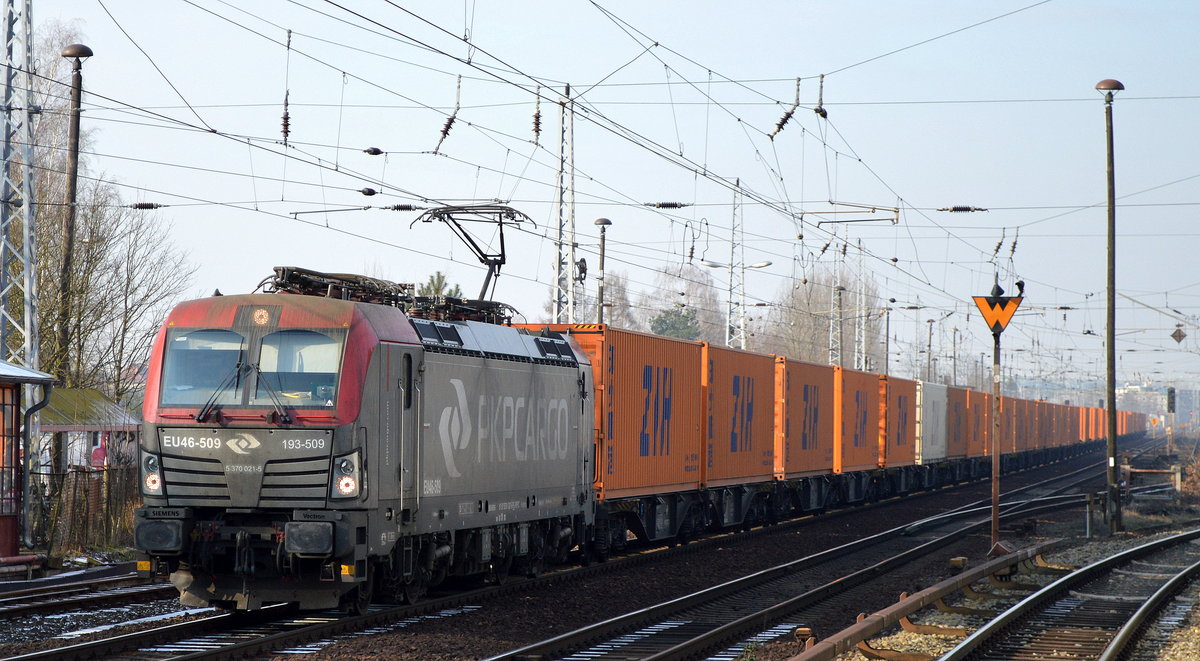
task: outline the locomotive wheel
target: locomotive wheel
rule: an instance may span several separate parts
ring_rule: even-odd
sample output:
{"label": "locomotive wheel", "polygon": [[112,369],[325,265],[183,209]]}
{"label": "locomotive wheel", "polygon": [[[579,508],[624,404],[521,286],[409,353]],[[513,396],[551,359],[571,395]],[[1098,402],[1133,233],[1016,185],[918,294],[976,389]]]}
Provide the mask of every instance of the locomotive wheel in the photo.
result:
{"label": "locomotive wheel", "polygon": [[572,547],[569,540],[561,540],[555,547],[555,551],[550,561],[556,564],[563,564],[568,561]]}
{"label": "locomotive wheel", "polygon": [[357,587],[346,595],[344,603],[345,609],[352,614],[363,614],[367,611],[373,598],[375,577],[368,564],[366,580],[358,584]]}
{"label": "locomotive wheel", "polygon": [[510,577],[510,572],[514,563],[513,555],[509,554],[500,561],[493,564],[490,577],[495,584],[502,585],[506,583]]}
{"label": "locomotive wheel", "polygon": [[404,604],[411,605],[416,603],[422,599],[428,590],[428,584],[423,580],[424,576],[417,576],[410,582],[404,584],[400,587],[398,597],[400,602]]}
{"label": "locomotive wheel", "polygon": [[420,600],[427,592],[429,585],[429,576],[427,571],[419,570],[412,576],[407,579],[390,568],[384,568],[384,575],[381,583],[382,597],[389,603],[404,604],[411,605]]}
{"label": "locomotive wheel", "polygon": [[546,544],[545,537],[541,534],[530,535],[528,552],[521,562],[522,573],[531,578],[535,578],[539,576],[543,567]]}

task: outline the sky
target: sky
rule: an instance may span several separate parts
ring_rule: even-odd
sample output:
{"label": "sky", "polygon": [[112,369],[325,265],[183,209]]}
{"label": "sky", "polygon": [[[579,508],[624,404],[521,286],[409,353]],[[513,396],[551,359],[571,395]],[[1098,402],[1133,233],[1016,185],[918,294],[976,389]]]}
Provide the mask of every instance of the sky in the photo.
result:
{"label": "sky", "polygon": [[[384,210],[392,205],[507,204],[531,219],[505,232],[507,259],[493,295],[538,322],[555,279],[562,100],[570,84],[577,256],[589,262],[587,289],[594,292],[600,216],[608,218],[606,270],[624,274],[635,291],[652,289],[657,269],[733,261],[731,219],[742,218],[741,261],[772,265],[745,271],[746,302],[769,303],[834,267],[845,243],[844,267],[892,302],[892,373],[920,377],[925,346],[944,361],[956,347],[963,371],[991,359],[992,338],[970,298],[1023,280],[1025,301],[1003,337],[1006,365],[1025,376],[1103,383],[1107,236],[1104,101],[1095,84],[1111,77],[1126,85],[1113,102],[1117,210],[1117,344],[1119,381],[1199,387],[1200,273],[1194,267],[1200,235],[1189,220],[1200,205],[1198,49],[1199,4],[1181,1],[1134,3],[1100,0],[665,2],[478,2],[130,0],[56,0],[34,5],[35,39],[54,21],[72,26],[96,55],[84,63],[83,125],[93,140],[84,175],[116,182],[126,202],[158,202],[164,229],[197,267],[194,295],[249,292],[278,265],[367,274],[399,282],[421,282],[438,270],[474,297],[485,274],[472,253],[441,223],[414,223],[421,212]],[[497,248],[494,227],[476,225],[482,244]],[[728,289],[728,269],[713,268],[718,288]],[[286,145],[280,130],[285,101],[290,123]],[[953,206],[987,209],[968,213],[938,211]],[[1179,327],[1189,336],[1179,344],[1169,336]]]}

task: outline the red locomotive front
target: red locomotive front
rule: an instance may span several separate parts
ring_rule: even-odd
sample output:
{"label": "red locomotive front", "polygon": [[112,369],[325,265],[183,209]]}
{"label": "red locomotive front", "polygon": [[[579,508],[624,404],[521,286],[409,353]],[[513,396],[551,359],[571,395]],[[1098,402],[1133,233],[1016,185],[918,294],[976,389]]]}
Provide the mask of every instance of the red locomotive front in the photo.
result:
{"label": "red locomotive front", "polygon": [[180,590],[184,605],[223,605],[245,609],[273,601],[295,601],[308,608],[334,606],[367,580],[364,505],[368,435],[358,424],[371,356],[382,339],[419,346],[419,339],[400,311],[330,298],[262,294],[208,298],[181,304],[170,315],[155,342],[146,392],[144,444],[140,456],[141,489],[146,506],[136,512],[136,546],[150,556],[142,568],[169,575]]}

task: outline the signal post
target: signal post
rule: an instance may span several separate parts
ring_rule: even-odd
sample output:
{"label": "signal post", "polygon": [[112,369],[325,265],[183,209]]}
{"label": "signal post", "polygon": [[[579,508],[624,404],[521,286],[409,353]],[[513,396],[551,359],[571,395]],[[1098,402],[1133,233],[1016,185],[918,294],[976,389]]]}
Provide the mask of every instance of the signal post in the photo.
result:
{"label": "signal post", "polygon": [[[1008,554],[1012,551],[999,540],[999,485],[1001,444],[1000,443],[1000,337],[1023,299],[1022,295],[1011,297],[1003,296],[1004,291],[996,282],[989,296],[977,296],[973,299],[993,334],[994,340],[993,369],[993,392],[992,405],[993,428],[991,447],[992,474],[991,548],[988,553],[989,558]],[[1023,294],[1024,286],[1023,281],[1017,281],[1019,294]]]}

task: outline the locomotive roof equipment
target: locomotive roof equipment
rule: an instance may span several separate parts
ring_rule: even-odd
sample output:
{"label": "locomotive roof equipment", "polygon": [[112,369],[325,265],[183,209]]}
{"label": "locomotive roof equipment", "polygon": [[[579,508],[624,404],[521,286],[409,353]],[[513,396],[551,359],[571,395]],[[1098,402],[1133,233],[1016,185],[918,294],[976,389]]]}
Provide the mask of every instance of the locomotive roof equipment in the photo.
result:
{"label": "locomotive roof equipment", "polygon": [[[494,278],[498,277],[501,266],[506,263],[504,229],[505,223],[516,224],[526,221],[535,224],[526,214],[507,206],[501,205],[485,204],[481,205],[447,206],[434,208],[426,211],[410,224],[410,228],[417,222],[425,222],[440,221],[446,223],[488,269],[478,298],[483,299],[488,298],[488,290]],[[499,244],[499,251],[487,252],[463,226],[462,222],[491,222],[497,225]]]}

